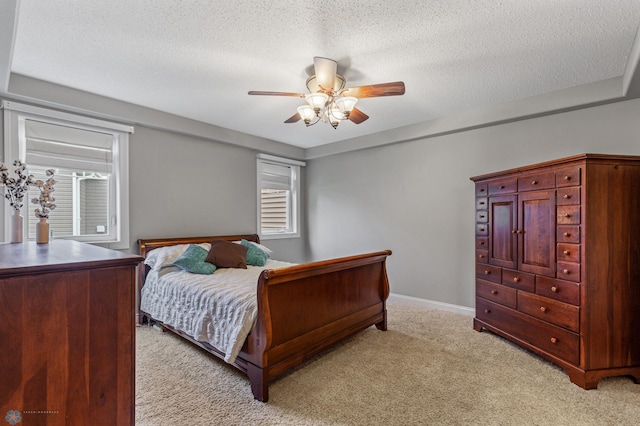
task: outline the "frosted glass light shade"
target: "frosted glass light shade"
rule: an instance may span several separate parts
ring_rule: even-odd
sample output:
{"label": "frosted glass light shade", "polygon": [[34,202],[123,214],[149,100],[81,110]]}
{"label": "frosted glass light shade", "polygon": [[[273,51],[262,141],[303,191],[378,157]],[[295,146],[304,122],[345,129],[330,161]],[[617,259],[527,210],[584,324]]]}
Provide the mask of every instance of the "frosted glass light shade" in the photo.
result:
{"label": "frosted glass light shade", "polygon": [[305,96],[305,99],[309,105],[314,111],[317,116],[325,105],[328,99],[329,98],[327,94],[319,92],[320,93],[312,93]]}
{"label": "frosted glass light shade", "polygon": [[357,103],[358,99],[354,97],[340,97],[335,99],[334,103],[347,118]]}
{"label": "frosted glass light shade", "polygon": [[314,110],[308,105],[298,106],[297,111],[303,121],[307,124],[309,124],[312,119],[314,118],[315,114]]}

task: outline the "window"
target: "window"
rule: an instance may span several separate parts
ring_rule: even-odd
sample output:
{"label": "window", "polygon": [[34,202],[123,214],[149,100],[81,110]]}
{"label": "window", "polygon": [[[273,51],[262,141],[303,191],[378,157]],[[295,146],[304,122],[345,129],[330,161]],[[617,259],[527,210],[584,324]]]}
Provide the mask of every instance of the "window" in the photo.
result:
{"label": "window", "polygon": [[306,163],[260,154],[257,161],[258,195],[258,228],[261,239],[299,237],[299,211],[300,207],[299,194],[299,181],[300,167]]}
{"label": "window", "polygon": [[[92,243],[103,243],[112,248],[129,248],[128,223],[128,135],[133,131],[132,127],[11,102],[4,102],[5,116],[5,158],[7,163],[20,158],[27,164],[29,174],[33,174],[35,178],[45,180],[46,169],[56,169],[55,200],[56,208],[49,217],[50,229],[54,238],[72,239]],[[23,211],[25,223],[25,239],[35,239],[35,206],[26,202]],[[38,196],[38,189],[32,188],[29,192],[29,200]],[[5,235],[8,235],[8,225],[5,224]],[[5,219],[9,215],[5,209]]]}

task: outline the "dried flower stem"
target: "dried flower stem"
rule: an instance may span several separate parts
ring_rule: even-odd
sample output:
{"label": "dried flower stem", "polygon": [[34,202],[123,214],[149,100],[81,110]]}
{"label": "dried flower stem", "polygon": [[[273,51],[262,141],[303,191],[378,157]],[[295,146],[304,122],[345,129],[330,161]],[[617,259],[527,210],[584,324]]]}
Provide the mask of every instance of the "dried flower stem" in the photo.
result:
{"label": "dried flower stem", "polygon": [[19,211],[23,206],[24,193],[28,191],[28,187],[35,184],[34,175],[25,175],[26,165],[19,160],[13,162],[14,172],[17,174],[18,178],[9,177],[9,170],[4,163],[0,162],[0,184],[5,186],[4,198],[8,200],[12,208]]}

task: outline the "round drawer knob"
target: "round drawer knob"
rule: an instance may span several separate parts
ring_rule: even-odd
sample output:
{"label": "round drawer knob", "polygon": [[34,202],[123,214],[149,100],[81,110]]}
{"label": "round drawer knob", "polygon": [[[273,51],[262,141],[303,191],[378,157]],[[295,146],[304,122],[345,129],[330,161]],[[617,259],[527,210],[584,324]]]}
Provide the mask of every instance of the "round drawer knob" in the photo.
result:
{"label": "round drawer knob", "polygon": [[478,217],[483,218],[485,217],[485,215],[481,215]]}
{"label": "round drawer knob", "polygon": [[555,293],[559,292],[558,291],[558,288],[554,286],[552,288],[551,286],[551,291]]}
{"label": "round drawer knob", "polygon": [[492,311],[489,309],[484,309],[484,313],[487,314],[488,314]]}
{"label": "round drawer knob", "polygon": [[491,294],[496,295],[498,294],[498,291],[497,290],[493,290],[492,289]]}
{"label": "round drawer knob", "polygon": [[478,203],[481,205],[484,205],[485,203],[486,202],[482,201]]}
{"label": "round drawer knob", "polygon": [[571,197],[569,194],[565,194],[563,198],[568,199],[572,198]]}
{"label": "round drawer knob", "polygon": [[563,216],[566,218],[570,218],[571,216],[571,214],[567,213]]}
{"label": "round drawer knob", "polygon": [[570,254],[570,251],[569,250],[565,250],[564,249],[563,254],[568,255]]}
{"label": "round drawer knob", "polygon": [[572,180],[571,179],[571,177],[567,175],[565,175],[563,179],[566,181]]}
{"label": "round drawer knob", "polygon": [[506,187],[504,185],[500,185],[499,188],[499,189],[503,189]]}
{"label": "round drawer knob", "polygon": [[490,275],[491,273],[491,271],[487,270],[485,270],[484,273],[486,275]]}
{"label": "round drawer knob", "polygon": [[485,245],[485,242],[484,241],[480,241],[479,244],[481,245]]}
{"label": "round drawer knob", "polygon": [[484,192],[485,190],[486,189],[482,188],[481,187],[480,192]]}
{"label": "round drawer knob", "polygon": [[482,259],[486,256],[485,255],[481,255],[483,254],[479,255],[479,258]]}
{"label": "round drawer knob", "polygon": [[514,277],[513,280],[515,282],[520,282],[521,280],[522,279],[518,277]]}
{"label": "round drawer knob", "polygon": [[552,342],[550,343],[556,344],[558,341],[559,340],[555,337],[551,337],[550,341]]}
{"label": "round drawer knob", "polygon": [[546,307],[542,306],[540,308],[541,313],[542,311],[543,313],[548,311],[548,309]]}
{"label": "round drawer knob", "polygon": [[564,274],[569,275],[570,273],[571,272],[567,269],[564,269],[563,272]]}
{"label": "round drawer knob", "polygon": [[535,180],[534,179],[531,183],[533,184],[531,185],[536,185],[538,182]]}
{"label": "round drawer knob", "polygon": [[572,235],[568,232],[566,232],[562,235],[565,237],[569,237]]}

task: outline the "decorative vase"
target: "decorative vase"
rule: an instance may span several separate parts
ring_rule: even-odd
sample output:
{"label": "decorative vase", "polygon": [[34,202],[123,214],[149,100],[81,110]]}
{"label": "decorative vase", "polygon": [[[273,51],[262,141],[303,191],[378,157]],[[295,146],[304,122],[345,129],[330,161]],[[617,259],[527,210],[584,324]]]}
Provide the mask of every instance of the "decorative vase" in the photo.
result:
{"label": "decorative vase", "polygon": [[11,218],[11,243],[19,243],[23,242],[23,217],[20,213],[20,210],[14,210],[14,213]]}
{"label": "decorative vase", "polygon": [[36,243],[40,244],[44,244],[49,242],[49,224],[46,220],[46,218],[40,218],[40,221],[36,225]]}

